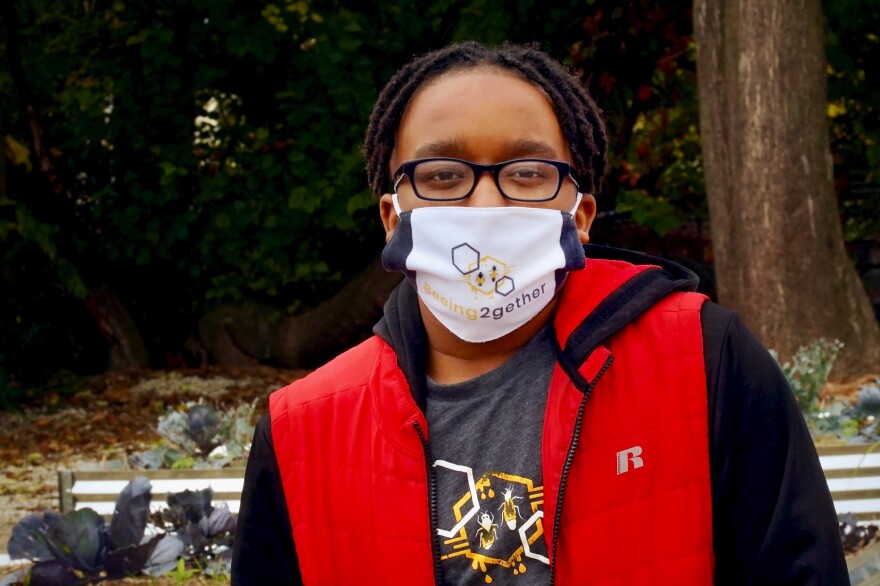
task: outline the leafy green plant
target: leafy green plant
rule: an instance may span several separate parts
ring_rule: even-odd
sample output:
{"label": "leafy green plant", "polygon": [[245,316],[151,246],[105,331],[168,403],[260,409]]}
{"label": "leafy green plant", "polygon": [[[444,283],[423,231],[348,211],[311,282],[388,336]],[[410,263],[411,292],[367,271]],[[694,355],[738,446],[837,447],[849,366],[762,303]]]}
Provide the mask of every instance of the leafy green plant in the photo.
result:
{"label": "leafy green plant", "polygon": [[[821,395],[838,352],[842,346],[840,342],[820,339],[813,343],[799,349],[789,362],[779,364],[794,393],[811,434],[816,440],[829,439],[848,443],[875,444],[880,441],[880,430],[878,426],[880,414],[880,378],[860,385],[855,399],[842,399],[822,400]],[[771,354],[778,361],[776,353],[771,350]]]}
{"label": "leafy green plant", "polygon": [[180,558],[175,569],[167,573],[167,576],[173,579],[176,584],[184,584],[201,571],[197,568],[187,568],[184,559]]}
{"label": "leafy green plant", "polygon": [[200,402],[188,402],[175,409],[171,409],[159,419],[157,431],[163,438],[159,444],[152,449],[132,455],[130,461],[136,467],[146,469],[170,468],[174,469],[189,468],[221,468],[244,457],[248,453],[253,433],[252,421],[255,413],[255,404],[240,404],[225,410],[219,410]]}
{"label": "leafy green plant", "polygon": [[[780,364],[781,369],[794,393],[811,434],[817,441],[824,438],[851,443],[874,443],[880,441],[877,418],[880,414],[880,379],[861,385],[854,400],[821,400],[821,394],[842,344],[838,341],[820,339],[811,344],[800,348],[790,361]],[[779,362],[777,354],[771,349],[771,355]]]}
{"label": "leafy green plant", "polygon": [[[831,341],[821,338],[811,344],[800,348],[788,362],[779,364],[793,391],[802,411],[806,414],[815,414],[820,410],[819,397],[825,385],[834,362],[843,344],[837,340]],[[778,355],[771,349],[771,355],[779,362]]]}

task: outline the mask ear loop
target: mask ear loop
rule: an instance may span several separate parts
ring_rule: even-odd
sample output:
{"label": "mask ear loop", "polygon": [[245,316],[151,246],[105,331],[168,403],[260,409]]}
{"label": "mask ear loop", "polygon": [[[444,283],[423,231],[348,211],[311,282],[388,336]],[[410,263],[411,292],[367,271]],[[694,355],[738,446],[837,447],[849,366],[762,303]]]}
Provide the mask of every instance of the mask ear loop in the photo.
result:
{"label": "mask ear loop", "polygon": [[392,196],[392,200],[394,209],[397,214],[398,218],[399,218],[401,214],[401,210],[399,204],[398,198],[398,194],[393,192]]}
{"label": "mask ear loop", "polygon": [[578,192],[576,197],[576,201],[570,213],[571,216],[574,216],[583,198],[583,193],[579,192]]}

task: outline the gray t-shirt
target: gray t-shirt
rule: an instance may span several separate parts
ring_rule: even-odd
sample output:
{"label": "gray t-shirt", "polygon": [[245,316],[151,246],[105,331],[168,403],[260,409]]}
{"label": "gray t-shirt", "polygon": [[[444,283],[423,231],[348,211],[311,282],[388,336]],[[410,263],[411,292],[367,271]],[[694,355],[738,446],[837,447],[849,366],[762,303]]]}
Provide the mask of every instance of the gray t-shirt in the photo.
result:
{"label": "gray t-shirt", "polygon": [[437,481],[438,528],[443,532],[440,537],[441,562],[446,582],[455,585],[497,583],[522,585],[545,584],[549,582],[549,557],[543,534],[543,483],[541,457],[541,439],[549,384],[555,362],[553,329],[548,325],[503,365],[489,372],[464,382],[447,385],[438,384],[429,378],[426,413]]}

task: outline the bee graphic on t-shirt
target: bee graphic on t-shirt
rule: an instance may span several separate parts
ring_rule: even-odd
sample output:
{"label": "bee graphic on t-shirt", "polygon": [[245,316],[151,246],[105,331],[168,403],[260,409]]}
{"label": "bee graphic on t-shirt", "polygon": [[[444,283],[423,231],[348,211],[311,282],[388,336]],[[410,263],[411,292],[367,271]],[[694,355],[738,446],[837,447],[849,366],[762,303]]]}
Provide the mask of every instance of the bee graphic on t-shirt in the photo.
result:
{"label": "bee graphic on t-shirt", "polygon": [[507,524],[508,528],[512,530],[516,528],[516,520],[517,516],[522,520],[522,516],[518,507],[513,500],[517,499],[522,500],[523,497],[513,496],[513,490],[512,486],[508,486],[503,492],[504,501],[499,508],[502,512],[502,519]]}
{"label": "bee graphic on t-shirt", "polygon": [[486,550],[490,549],[492,545],[495,541],[497,536],[497,529],[498,525],[494,523],[494,516],[490,513],[483,513],[479,515],[478,522],[480,526],[475,535],[476,538],[479,538],[481,547]]}

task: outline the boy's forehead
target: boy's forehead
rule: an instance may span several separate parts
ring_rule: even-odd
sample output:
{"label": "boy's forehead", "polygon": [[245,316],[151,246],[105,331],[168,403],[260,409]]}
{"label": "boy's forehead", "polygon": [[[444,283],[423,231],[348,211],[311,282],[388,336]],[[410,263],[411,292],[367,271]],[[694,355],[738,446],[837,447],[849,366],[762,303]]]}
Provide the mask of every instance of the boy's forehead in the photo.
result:
{"label": "boy's forehead", "polygon": [[550,100],[542,90],[532,83],[503,70],[479,68],[448,73],[418,90],[410,101],[400,123],[391,163],[393,168],[404,160],[434,156],[452,156],[482,160],[528,156],[569,160],[570,156],[558,118]]}
{"label": "boy's forehead", "polygon": [[[530,156],[542,158],[555,158],[560,154],[549,144],[545,141],[530,139],[510,139],[499,146],[512,158],[527,152]],[[467,153],[469,147],[466,139],[457,137],[450,139],[442,139],[432,142],[427,142],[416,148],[413,154],[413,158],[424,158],[448,156],[452,153],[459,154]]]}

